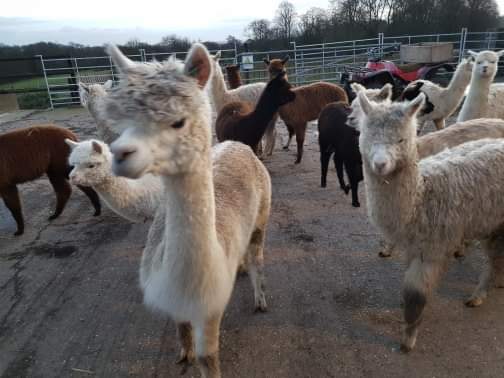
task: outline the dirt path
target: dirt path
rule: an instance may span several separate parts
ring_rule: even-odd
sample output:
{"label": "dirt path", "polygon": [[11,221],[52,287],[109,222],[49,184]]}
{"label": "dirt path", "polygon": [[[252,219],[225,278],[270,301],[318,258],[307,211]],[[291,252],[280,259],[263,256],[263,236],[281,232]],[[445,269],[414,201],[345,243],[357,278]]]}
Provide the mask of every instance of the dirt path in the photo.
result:
{"label": "dirt path", "polygon": [[[352,208],[348,197],[337,188],[335,174],[331,169],[327,189],[319,188],[318,144],[311,126],[302,165],[294,166],[294,146],[287,153],[278,146],[273,157],[266,162],[273,181],[273,210],[266,246],[266,264],[268,313],[254,315],[252,289],[247,277],[239,277],[222,325],[221,358],[224,377],[476,377],[502,377],[504,373],[504,291],[495,290],[482,308],[470,309],[463,307],[463,299],[471,293],[481,269],[482,259],[477,250],[462,261],[454,261],[439,290],[428,306],[416,350],[407,356],[397,351],[402,322],[400,296],[403,265],[399,256],[384,260],[377,257],[378,236],[367,220],[364,192],[361,188],[361,209]],[[50,224],[47,219],[54,204],[54,195],[45,179],[21,186],[27,234],[14,239],[15,225],[4,206],[0,204],[0,377],[124,377],[179,377],[179,368],[174,364],[177,348],[173,323],[143,308],[138,282],[138,265],[149,224],[131,224],[106,209],[101,217],[93,218],[91,205],[79,191],[75,191],[62,216]],[[0,125],[1,131],[52,119],[86,137],[94,134],[93,122],[83,110],[61,110],[50,113],[36,113],[19,122],[13,121]],[[189,369],[186,377],[199,376],[197,369]],[[280,134],[285,137],[284,126],[279,126]]]}

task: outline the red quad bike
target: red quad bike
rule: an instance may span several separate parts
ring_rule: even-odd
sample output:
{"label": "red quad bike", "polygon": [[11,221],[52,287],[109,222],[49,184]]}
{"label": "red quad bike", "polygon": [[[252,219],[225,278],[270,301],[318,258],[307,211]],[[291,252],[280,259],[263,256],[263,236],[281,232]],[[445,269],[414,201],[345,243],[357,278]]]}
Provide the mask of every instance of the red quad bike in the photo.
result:
{"label": "red quad bike", "polygon": [[[368,60],[364,68],[345,67],[345,71],[341,77],[341,84],[345,84],[345,89],[349,88],[349,82],[358,82],[367,88],[379,88],[388,83],[393,84],[393,99],[397,99],[409,82],[420,79],[431,80],[436,74],[438,70],[443,69],[453,73],[454,69],[448,62],[429,64],[420,64],[416,63],[408,64],[397,64],[392,61],[382,59],[382,55],[394,53],[393,51],[398,51],[398,46],[394,45],[388,48],[394,50],[391,52],[383,52],[384,48],[373,48],[368,51]],[[356,94],[350,95],[347,90],[348,97],[354,97]]]}

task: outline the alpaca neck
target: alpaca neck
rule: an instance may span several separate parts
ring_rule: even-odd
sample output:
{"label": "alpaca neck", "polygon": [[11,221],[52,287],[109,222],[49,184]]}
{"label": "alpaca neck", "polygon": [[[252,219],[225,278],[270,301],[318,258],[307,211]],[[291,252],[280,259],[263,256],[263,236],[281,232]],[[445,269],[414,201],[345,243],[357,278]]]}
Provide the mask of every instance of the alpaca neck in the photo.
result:
{"label": "alpaca neck", "polygon": [[467,69],[463,66],[459,66],[451,80],[449,84],[444,90],[445,93],[442,95],[446,95],[445,99],[449,101],[453,102],[454,106],[458,105],[466,89],[469,84],[471,77],[471,75],[467,75],[465,71]]}
{"label": "alpaca neck", "polygon": [[211,87],[212,95],[212,100],[215,106],[217,112],[219,112],[224,106],[226,102],[226,97],[227,93],[226,84],[219,64],[215,63],[213,72],[212,77]]}
{"label": "alpaca neck", "polygon": [[200,279],[205,275],[214,270],[215,263],[222,265],[219,261],[224,255],[217,238],[216,227],[215,199],[210,155],[208,152],[208,157],[200,160],[195,171],[183,174],[163,176],[163,181],[165,193],[165,208],[170,210],[165,214],[165,237],[166,243],[165,248],[166,254],[165,258],[185,261],[194,275]]}
{"label": "alpaca neck", "polygon": [[386,238],[392,241],[396,238],[392,236],[400,233],[407,232],[409,223],[414,219],[416,205],[421,197],[423,192],[417,164],[417,152],[415,147],[414,152],[410,157],[404,166],[399,169],[390,177],[385,178],[375,175],[366,162],[364,165],[364,171],[368,201],[369,213],[371,218],[375,224],[384,234]]}
{"label": "alpaca neck", "polygon": [[255,122],[251,123],[251,134],[253,137],[255,143],[259,143],[265,132],[269,124],[269,123],[277,112],[280,106],[278,104],[275,100],[275,94],[269,92],[268,88],[266,88],[260,98],[254,110],[251,114]]}
{"label": "alpaca neck", "polygon": [[473,76],[471,80],[469,92],[463,106],[463,108],[461,111],[465,116],[464,120],[479,118],[483,116],[487,113],[488,103],[488,97],[491,84],[494,78],[478,78]]}

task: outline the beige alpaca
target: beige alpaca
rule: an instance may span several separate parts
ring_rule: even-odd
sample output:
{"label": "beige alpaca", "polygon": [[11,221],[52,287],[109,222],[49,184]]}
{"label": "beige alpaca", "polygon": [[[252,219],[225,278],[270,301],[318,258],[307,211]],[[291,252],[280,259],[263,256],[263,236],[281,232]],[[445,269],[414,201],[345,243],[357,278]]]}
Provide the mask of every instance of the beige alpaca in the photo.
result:
{"label": "beige alpaca", "polygon": [[140,283],[144,293],[144,302],[149,307],[167,314],[177,323],[182,348],[179,361],[190,361],[197,356],[204,377],[220,377],[219,356],[219,327],[225,308],[230,298],[238,266],[242,258],[248,258],[250,275],[254,289],[255,305],[256,310],[266,310],[266,302],[263,290],[263,248],[271,201],[271,186],[268,172],[249,147],[237,142],[225,142],[211,148],[211,110],[204,88],[211,74],[212,63],[206,47],[196,43],[189,52],[184,64],[173,59],[163,63],[133,63],[115,47],[109,47],[108,51],[124,76],[119,86],[106,98],[105,113],[115,122],[128,128],[111,147],[114,158],[113,170],[116,174],[136,178],[148,173],[161,176],[164,186],[164,204],[158,209],[149,233],[140,268]]}
{"label": "beige alpaca", "polygon": [[425,96],[421,94],[410,103],[371,103],[364,93],[359,93],[358,98],[365,116],[361,123],[360,146],[363,162],[369,216],[374,225],[391,241],[406,253],[408,267],[405,273],[403,293],[406,326],[401,347],[405,351],[410,351],[415,345],[419,327],[427,300],[445,270],[453,250],[459,247],[464,240],[486,240],[485,246],[488,262],[478,285],[466,304],[470,306],[479,306],[486,297],[494,276],[495,261],[504,246],[504,197],[502,193],[504,186],[504,139],[484,140],[469,142],[419,161],[416,143],[416,114],[423,105]]}

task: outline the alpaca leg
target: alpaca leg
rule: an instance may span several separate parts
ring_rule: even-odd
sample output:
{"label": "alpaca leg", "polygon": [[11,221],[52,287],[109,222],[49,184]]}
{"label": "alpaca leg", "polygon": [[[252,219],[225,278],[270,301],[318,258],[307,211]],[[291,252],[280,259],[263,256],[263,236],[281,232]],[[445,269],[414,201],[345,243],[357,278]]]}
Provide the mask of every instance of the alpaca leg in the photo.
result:
{"label": "alpaca leg", "polygon": [[83,186],[79,185],[76,186],[90,199],[90,200],[95,210],[94,216],[99,216],[101,213],[101,205],[99,197],[97,193],[90,187]]}
{"label": "alpaca leg", "polygon": [[283,149],[288,150],[293,137],[294,137],[295,133],[295,132],[294,128],[290,125],[286,123],[286,126],[288,130],[288,134],[289,134],[287,142],[283,147]]}
{"label": "alpaca leg", "polygon": [[189,322],[184,322],[180,323],[177,323],[177,334],[181,345],[181,349],[179,357],[176,362],[178,364],[185,364],[184,370],[186,370],[188,366],[194,362],[195,358],[192,327]]}
{"label": "alpaca leg", "polygon": [[201,372],[203,378],[220,378],[221,376],[219,358],[219,332],[222,314],[221,314],[209,319],[208,319],[202,327],[195,327],[195,338],[196,354]]}
{"label": "alpaca leg", "polygon": [[272,121],[271,120],[266,130],[264,140],[265,140],[265,144],[264,153],[268,156],[272,156],[275,145],[276,137],[276,127],[275,129],[276,121],[276,117],[274,117]]}
{"label": "alpaca leg", "polygon": [[422,261],[422,257],[417,257],[410,262],[405,275],[403,290],[404,310],[404,316],[406,324],[404,331],[403,340],[401,344],[401,351],[408,352],[414,348],[418,332],[418,328],[421,322],[424,309],[427,302],[427,297],[430,293],[433,287],[437,284],[442,268],[442,264],[438,261]]}
{"label": "alpaca leg", "polygon": [[357,170],[357,167],[345,164],[345,168],[347,172],[349,179],[352,195],[352,206],[355,207],[360,207],[360,203],[358,197],[358,192],[359,178]]}
{"label": "alpaca leg", "polygon": [[332,153],[331,151],[327,152],[327,148],[321,147],[320,155],[321,173],[321,187],[325,188],[326,186],[327,175],[330,158]]}
{"label": "alpaca leg", "polygon": [[299,164],[301,162],[303,154],[305,135],[307,125],[305,124],[300,127],[296,128],[296,132],[297,152],[297,157],[295,163],[295,164]]}
{"label": "alpaca leg", "polygon": [[344,175],[343,160],[336,155],[338,154],[335,154],[333,158],[336,171],[341,190],[342,190],[347,194],[348,194],[350,190],[350,186],[345,183]]}
{"label": "alpaca leg", "polygon": [[14,235],[18,236],[24,233],[24,223],[23,219],[21,203],[18,191],[16,185],[11,185],[11,186],[0,188],[0,195],[3,199],[4,203],[11,213],[16,222],[17,226],[17,230]]}
{"label": "alpaca leg", "polygon": [[445,120],[443,119],[438,119],[433,121],[435,126],[437,130],[441,130],[445,128]]}
{"label": "alpaca leg", "polygon": [[504,256],[502,252],[504,245],[504,235],[500,234],[494,235],[484,242],[484,249],[487,260],[483,271],[480,276],[478,284],[472,295],[465,303],[468,307],[476,307],[481,305],[488,295],[488,291],[495,280],[496,276],[496,268],[500,268],[503,262]]}
{"label": "alpaca leg", "polygon": [[72,190],[70,185],[67,179],[60,175],[56,174],[48,173],[49,180],[53,187],[56,194],[57,199],[56,208],[54,214],[49,217],[49,220],[53,220],[57,218],[62,212],[71,194]]}
{"label": "alpaca leg", "polygon": [[267,308],[266,298],[264,292],[264,262],[263,253],[265,237],[265,230],[257,228],[252,235],[248,249],[249,261],[249,268],[248,270],[254,291],[255,311],[265,312]]}

